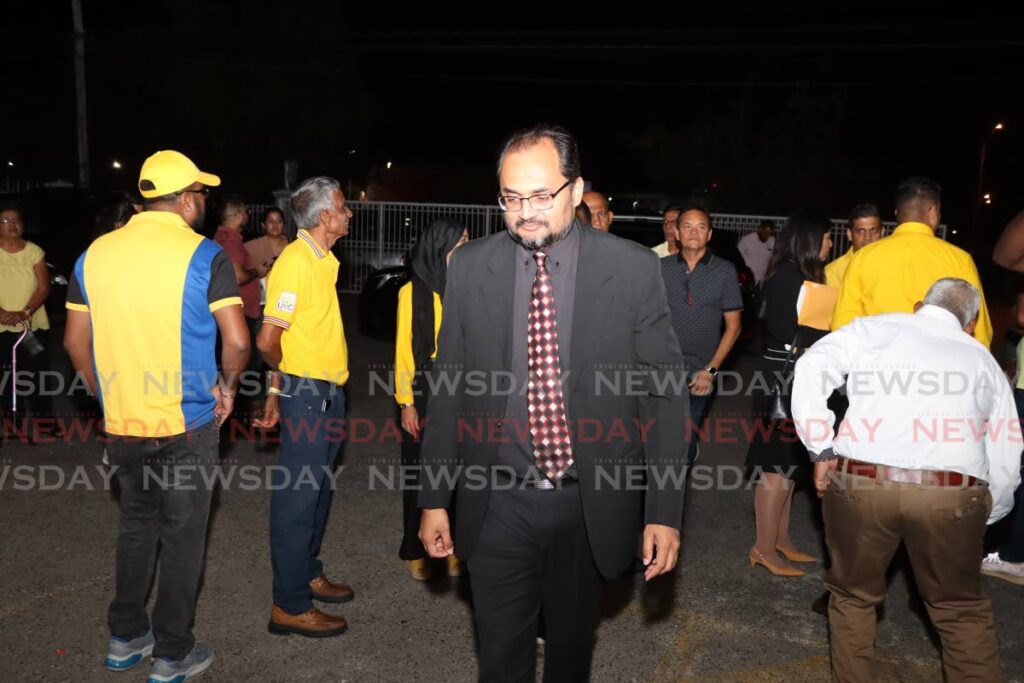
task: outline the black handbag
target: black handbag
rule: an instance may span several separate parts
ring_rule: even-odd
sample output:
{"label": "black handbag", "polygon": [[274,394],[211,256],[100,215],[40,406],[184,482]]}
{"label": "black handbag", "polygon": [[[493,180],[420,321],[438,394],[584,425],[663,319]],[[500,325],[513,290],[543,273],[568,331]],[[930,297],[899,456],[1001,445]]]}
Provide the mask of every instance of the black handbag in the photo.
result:
{"label": "black handbag", "polygon": [[777,423],[783,421],[791,419],[792,415],[790,392],[787,390],[795,365],[799,339],[798,333],[791,343],[789,351],[783,365],[782,372],[775,377],[770,389],[772,397],[769,413],[769,418]]}

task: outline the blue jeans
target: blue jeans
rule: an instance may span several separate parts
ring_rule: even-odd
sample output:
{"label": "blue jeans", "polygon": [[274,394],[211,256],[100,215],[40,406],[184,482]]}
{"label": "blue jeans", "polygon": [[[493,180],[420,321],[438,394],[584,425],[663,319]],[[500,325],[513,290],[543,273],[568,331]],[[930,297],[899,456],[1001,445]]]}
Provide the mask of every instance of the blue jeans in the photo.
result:
{"label": "blue jeans", "polygon": [[270,507],[270,536],[273,573],[273,599],[275,604],[289,614],[302,614],[313,607],[309,582],[323,573],[323,566],[318,558],[332,496],[334,463],[341,449],[344,437],[345,397],[342,387],[328,382],[283,375],[282,395],[279,399],[281,442],[277,466],[272,474],[272,489]]}

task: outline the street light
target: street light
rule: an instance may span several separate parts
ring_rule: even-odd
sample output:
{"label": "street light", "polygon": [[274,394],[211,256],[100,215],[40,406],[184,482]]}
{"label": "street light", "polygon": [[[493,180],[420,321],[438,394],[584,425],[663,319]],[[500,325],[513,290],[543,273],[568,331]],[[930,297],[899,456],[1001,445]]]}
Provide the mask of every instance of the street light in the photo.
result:
{"label": "street light", "polygon": [[979,155],[979,166],[977,182],[977,188],[974,203],[974,219],[972,225],[972,229],[976,235],[980,236],[981,210],[982,203],[987,204],[991,204],[991,198],[983,193],[985,163],[989,146],[996,132],[1003,131],[1004,127],[1003,122],[997,122],[982,140]]}
{"label": "street light", "polygon": [[122,168],[122,164],[117,160],[114,160],[112,164],[112,168],[116,170],[120,170]]}

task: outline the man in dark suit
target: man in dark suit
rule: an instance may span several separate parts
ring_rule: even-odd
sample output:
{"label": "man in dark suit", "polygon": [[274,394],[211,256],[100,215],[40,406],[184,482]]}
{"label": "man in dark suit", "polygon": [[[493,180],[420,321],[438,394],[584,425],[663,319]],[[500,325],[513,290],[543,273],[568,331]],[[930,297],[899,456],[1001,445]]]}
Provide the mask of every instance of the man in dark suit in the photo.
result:
{"label": "man in dark suit", "polygon": [[[688,401],[683,365],[655,255],[650,250],[599,231],[581,228],[573,214],[584,193],[576,142],[566,130],[540,126],[515,134],[506,143],[499,159],[500,203],[508,231],[468,243],[453,255],[448,274],[435,371],[452,383],[435,381],[423,446],[421,539],[430,555],[443,558],[455,551],[446,510],[457,488],[459,514],[455,534],[458,556],[468,560],[479,645],[480,680],[533,681],[538,616],[542,608],[546,624],[545,681],[588,680],[602,576],[611,578],[634,568],[640,532],[646,580],[674,569],[680,545]],[[479,377],[488,377],[487,391],[480,391]]]}

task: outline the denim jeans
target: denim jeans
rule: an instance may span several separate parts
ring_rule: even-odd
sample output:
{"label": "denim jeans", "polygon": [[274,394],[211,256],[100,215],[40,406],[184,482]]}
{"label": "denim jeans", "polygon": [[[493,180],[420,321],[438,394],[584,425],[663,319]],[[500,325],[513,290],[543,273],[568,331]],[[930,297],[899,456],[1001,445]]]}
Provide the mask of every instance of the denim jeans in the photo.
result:
{"label": "denim jeans", "polygon": [[279,398],[281,442],[277,466],[271,477],[270,530],[274,604],[290,614],[302,614],[313,607],[309,581],[324,573],[318,557],[331,502],[334,464],[344,440],[345,395],[342,387],[329,382],[283,375],[283,395]]}
{"label": "denim jeans", "polygon": [[108,624],[112,635],[129,639],[145,634],[151,628],[145,604],[156,567],[158,540],[161,544],[159,582],[151,626],[155,637],[154,656],[181,659],[189,653],[194,644],[192,629],[197,591],[203,568],[206,536],[211,499],[215,481],[214,470],[219,460],[219,429],[214,421],[204,426],[179,436],[156,438],[115,437],[106,447],[110,465],[115,466],[120,493],[121,518],[116,550],[116,595],[108,610]]}

